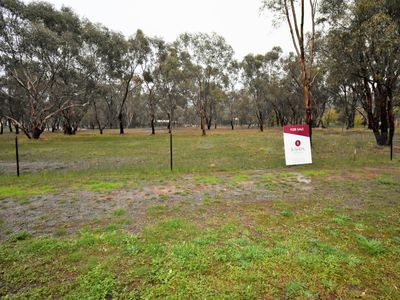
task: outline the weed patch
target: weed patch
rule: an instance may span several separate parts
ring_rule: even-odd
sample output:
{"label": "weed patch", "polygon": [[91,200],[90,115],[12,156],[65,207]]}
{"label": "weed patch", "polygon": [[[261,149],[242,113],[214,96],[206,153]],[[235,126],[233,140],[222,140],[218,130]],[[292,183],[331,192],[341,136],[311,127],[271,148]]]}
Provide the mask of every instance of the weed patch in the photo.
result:
{"label": "weed patch", "polygon": [[31,238],[32,236],[32,234],[26,231],[21,231],[12,236],[9,240],[12,242],[14,242],[26,240]]}
{"label": "weed patch", "polygon": [[367,238],[362,235],[357,235],[356,238],[357,238],[357,242],[360,248],[369,254],[374,255],[383,254],[387,252],[386,248],[381,241],[374,239],[369,239]]}
{"label": "weed patch", "polygon": [[378,176],[377,180],[379,184],[384,185],[391,186],[395,186],[400,184],[398,180],[397,180],[392,176],[388,174],[383,174],[379,176]]}
{"label": "weed patch", "polygon": [[115,278],[113,274],[99,264],[94,267],[85,274],[78,278],[76,283],[78,286],[77,290],[71,293],[70,299],[112,299],[117,292],[117,283]]}
{"label": "weed patch", "polygon": [[120,208],[115,210],[114,210],[112,214],[115,216],[124,216],[122,215],[126,214],[126,210],[122,208]]}

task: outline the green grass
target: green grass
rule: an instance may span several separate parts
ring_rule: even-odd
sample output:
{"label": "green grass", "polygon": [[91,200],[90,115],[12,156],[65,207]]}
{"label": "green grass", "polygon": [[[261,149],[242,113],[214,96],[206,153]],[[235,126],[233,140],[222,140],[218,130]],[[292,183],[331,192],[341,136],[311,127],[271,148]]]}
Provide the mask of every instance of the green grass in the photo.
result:
{"label": "green grass", "polygon": [[383,174],[379,176],[378,177],[377,179],[379,184],[386,185],[395,185],[399,186],[400,184],[394,177],[389,174]]}
{"label": "green grass", "polygon": [[122,208],[120,208],[113,211],[113,213],[114,216],[124,216],[122,215],[126,214],[126,210]]}
{"label": "green grass", "polygon": [[89,182],[91,183],[84,184],[79,187],[85,189],[86,189],[97,192],[102,192],[109,191],[120,188],[122,187],[122,183],[116,182]]}
{"label": "green grass", "polygon": [[165,212],[167,209],[168,208],[164,205],[152,205],[154,206],[150,206],[147,211],[149,214],[153,214],[153,215],[157,214],[161,214]]}
{"label": "green grass", "polygon": [[38,186],[28,185],[18,185],[18,184],[14,186],[0,186],[0,199],[2,198],[15,197],[22,197],[50,193],[54,191],[55,191],[55,187],[50,185],[46,185],[46,184]]}
{"label": "green grass", "polygon": [[[399,191],[400,173],[398,153],[392,163],[388,158],[388,149],[375,146],[372,134],[367,131],[314,130],[313,164],[286,168],[284,164],[281,130],[270,129],[261,134],[255,130],[213,131],[203,138],[196,130],[177,130],[174,134],[174,172],[169,171],[168,135],[161,133],[152,136],[142,131],[129,131],[124,137],[112,133],[101,136],[89,131],[72,137],[46,133],[41,141],[29,141],[21,137],[21,162],[62,162],[66,168],[22,172],[20,179],[9,173],[0,175],[0,297],[18,299],[245,299],[399,299],[400,265],[400,208]],[[21,219],[10,222],[10,216],[31,215],[47,224],[53,222],[59,205],[66,206],[72,217],[91,202],[95,203],[97,214],[70,220],[43,231]],[[12,135],[2,135],[0,139],[0,161],[13,162]],[[311,183],[298,182],[302,175]],[[41,207],[49,207],[41,215]],[[357,158],[352,157],[357,146]]]}
{"label": "green grass", "polygon": [[365,237],[361,235],[357,235],[357,240],[359,247],[368,253],[373,255],[386,253],[385,252],[387,251],[384,245],[379,240],[373,239],[368,239]]}

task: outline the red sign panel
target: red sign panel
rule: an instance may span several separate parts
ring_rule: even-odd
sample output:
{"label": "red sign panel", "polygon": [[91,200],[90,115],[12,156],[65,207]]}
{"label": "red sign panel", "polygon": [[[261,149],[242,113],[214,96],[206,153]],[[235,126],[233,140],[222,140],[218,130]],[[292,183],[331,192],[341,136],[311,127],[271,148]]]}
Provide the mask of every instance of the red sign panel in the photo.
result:
{"label": "red sign panel", "polygon": [[284,133],[291,134],[299,135],[309,137],[310,135],[309,125],[288,125],[284,126]]}

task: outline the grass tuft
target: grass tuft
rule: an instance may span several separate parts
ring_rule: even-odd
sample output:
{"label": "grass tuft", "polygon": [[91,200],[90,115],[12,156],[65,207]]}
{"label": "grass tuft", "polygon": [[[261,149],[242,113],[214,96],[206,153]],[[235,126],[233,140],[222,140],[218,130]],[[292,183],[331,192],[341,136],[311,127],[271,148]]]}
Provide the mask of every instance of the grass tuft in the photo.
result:
{"label": "grass tuft", "polygon": [[77,281],[79,288],[73,293],[71,298],[80,299],[114,299],[113,295],[116,294],[117,283],[114,276],[100,264],[98,264],[90,270],[85,275],[78,277]]}
{"label": "grass tuft", "polygon": [[357,242],[360,248],[370,254],[373,255],[383,254],[387,252],[386,248],[381,241],[374,239],[368,239],[362,235],[357,235]]}
{"label": "grass tuft", "polygon": [[21,241],[26,240],[32,238],[32,234],[29,232],[25,231],[21,231],[13,235],[9,240],[12,242]]}
{"label": "grass tuft", "polygon": [[384,185],[393,186],[398,185],[400,184],[394,177],[389,174],[383,174],[379,176],[378,176],[377,180],[379,184]]}
{"label": "grass tuft", "polygon": [[293,212],[289,210],[284,210],[280,212],[280,215],[284,217],[289,217],[293,216]]}
{"label": "grass tuft", "polygon": [[298,297],[300,297],[306,290],[306,284],[302,282],[296,281],[290,281],[285,284],[285,291],[287,296],[291,299]]}
{"label": "grass tuft", "polygon": [[113,211],[113,213],[114,216],[124,216],[122,215],[126,214],[126,210],[122,208],[120,208]]}

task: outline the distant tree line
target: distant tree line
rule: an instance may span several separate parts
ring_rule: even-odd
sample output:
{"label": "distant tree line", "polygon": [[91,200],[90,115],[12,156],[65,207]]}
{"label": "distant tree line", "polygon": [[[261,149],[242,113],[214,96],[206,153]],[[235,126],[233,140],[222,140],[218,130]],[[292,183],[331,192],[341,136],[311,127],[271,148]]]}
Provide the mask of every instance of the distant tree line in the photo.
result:
{"label": "distant tree line", "polygon": [[[80,128],[96,128],[102,133],[107,128],[119,128],[122,135],[125,128],[149,126],[153,135],[159,122],[168,127],[200,125],[202,135],[221,124],[232,126],[257,126],[262,132],[265,127],[304,123],[323,128],[338,119],[348,128],[354,127],[356,117],[372,130],[379,145],[388,145],[394,133],[396,114],[399,110],[400,40],[400,4],[395,0],[311,1],[313,24],[311,33],[304,34],[302,23],[292,24],[292,37],[298,41],[296,52],[285,55],[279,47],[274,47],[266,54],[247,54],[241,62],[235,59],[232,47],[220,36],[214,33],[183,33],[171,44],[159,38],[147,36],[140,30],[128,38],[103,26],[78,17],[70,8],[64,7],[58,10],[46,2],[33,2],[26,4],[17,0],[2,0],[0,6],[0,134],[7,125],[10,130],[22,131],[30,138],[38,139],[45,130],[57,131],[62,129],[65,134],[73,134]],[[264,0],[265,8],[297,21],[294,0]]]}

